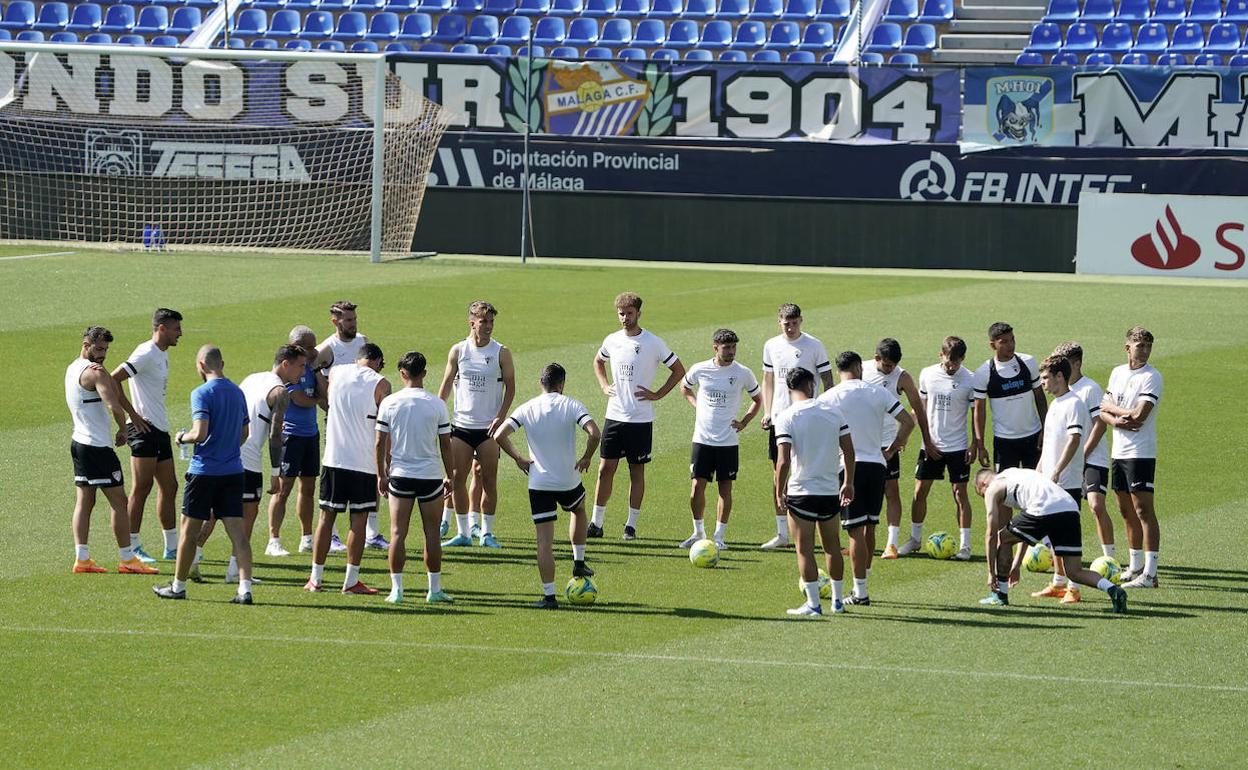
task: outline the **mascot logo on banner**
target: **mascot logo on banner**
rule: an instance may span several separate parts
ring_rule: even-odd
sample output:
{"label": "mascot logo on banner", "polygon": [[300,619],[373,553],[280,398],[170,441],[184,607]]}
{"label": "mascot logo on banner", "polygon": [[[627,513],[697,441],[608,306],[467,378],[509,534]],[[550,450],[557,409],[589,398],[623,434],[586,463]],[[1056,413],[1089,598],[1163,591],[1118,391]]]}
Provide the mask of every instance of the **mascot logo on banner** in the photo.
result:
{"label": "mascot logo on banner", "polygon": [[987,91],[985,103],[989,108],[996,107],[989,115],[989,132],[997,142],[1004,144],[1033,144],[1042,142],[1051,133],[1053,125],[1053,82],[1051,78],[1038,76],[1011,75],[1003,77],[990,78],[987,82]]}
{"label": "mascot logo on banner", "polygon": [[631,134],[651,88],[645,80],[629,78],[616,64],[609,62],[570,62],[552,61],[546,69],[544,88],[546,112],[546,131],[551,134],[585,136],[618,136]]}

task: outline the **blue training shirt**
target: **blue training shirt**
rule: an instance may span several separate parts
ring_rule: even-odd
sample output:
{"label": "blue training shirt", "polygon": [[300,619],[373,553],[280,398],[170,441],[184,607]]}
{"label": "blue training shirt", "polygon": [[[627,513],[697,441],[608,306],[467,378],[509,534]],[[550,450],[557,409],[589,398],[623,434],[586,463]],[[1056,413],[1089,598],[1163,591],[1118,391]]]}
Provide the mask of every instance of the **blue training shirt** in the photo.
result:
{"label": "blue training shirt", "polygon": [[[288,404],[284,415],[282,431],[285,436],[313,437],[319,434],[316,406],[305,407],[295,404],[292,398]],[[311,365],[306,364],[303,375],[297,382],[287,386],[287,392],[292,393],[301,393],[309,398],[315,398],[317,386],[316,374]]]}
{"label": "blue training shirt", "polygon": [[197,445],[187,472],[196,475],[219,476],[241,474],[244,470],[241,457],[241,444],[243,429],[249,421],[245,397],[241,389],[228,379],[222,377],[209,380],[192,392],[190,401],[193,420],[207,420],[209,429],[207,439]]}

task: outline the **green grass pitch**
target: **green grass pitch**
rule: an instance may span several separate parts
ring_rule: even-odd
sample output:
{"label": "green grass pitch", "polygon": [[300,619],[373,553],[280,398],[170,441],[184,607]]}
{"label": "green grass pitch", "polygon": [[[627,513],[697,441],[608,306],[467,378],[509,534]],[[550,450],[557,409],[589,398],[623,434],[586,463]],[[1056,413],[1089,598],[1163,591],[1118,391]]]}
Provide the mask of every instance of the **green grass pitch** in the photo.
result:
{"label": "green grass pitch", "polygon": [[[0,356],[5,373],[0,395],[0,740],[6,767],[229,767],[916,766],[1119,765],[1208,767],[1242,765],[1248,662],[1242,652],[1248,597],[1243,538],[1248,489],[1243,463],[1241,396],[1248,373],[1248,302],[1242,286],[976,274],[660,267],[655,265],[439,259],[371,265],[341,257],[76,253],[0,261]],[[159,303],[183,311],[185,335],[172,353],[168,402],[175,428],[187,424],[197,346],[219,343],[233,380],[264,368],[292,325],[307,322],[324,335],[331,301],[346,297],[360,304],[360,328],[394,360],[411,348],[429,356],[435,385],[449,345],[465,336],[464,308],[471,299],[488,298],[500,308],[495,336],[516,353],[520,401],[536,393],[539,367],[555,360],[569,368],[568,393],[585,401],[601,421],[605,400],[594,384],[590,361],[603,336],[618,328],[610,300],[626,288],[644,296],[643,325],[664,337],[688,365],[711,356],[711,331],[725,325],[741,334],[739,359],[761,374],[761,343],[776,332],[775,308],[794,300],[828,349],[869,352],[882,335],[899,338],[911,372],[933,362],[946,333],[968,339],[972,367],[988,357],[985,328],[1001,318],[1016,326],[1020,350],[1042,356],[1066,338],[1083,342],[1088,373],[1102,383],[1123,358],[1122,331],[1141,322],[1158,335],[1153,360],[1167,379],[1161,410],[1157,505],[1162,525],[1161,590],[1133,592],[1129,616],[1111,616],[1105,596],[1090,589],[1074,608],[1026,597],[1044,578],[1026,574],[1010,608],[984,609],[983,504],[975,497],[974,562],[876,561],[871,606],[815,622],[790,622],[783,611],[800,603],[794,555],[756,550],[773,531],[764,433],[754,424],[745,436],[728,554],[715,570],[695,570],[675,544],[689,532],[687,463],[693,411],[675,392],[660,404],[639,542],[622,543],[624,473],[619,477],[603,540],[589,541],[601,596],[595,607],[542,613],[527,608],[539,589],[524,484],[514,465],[503,463],[497,528],[504,550],[452,552],[443,569],[454,608],[428,608],[418,552],[408,561],[408,604],[395,608],[374,597],[303,594],[309,559],[258,557],[256,607],[228,605],[233,588],[221,584],[227,542],[219,532],[206,550],[206,585],[190,585],[191,602],[161,603],[149,589],[167,576],[71,575],[69,422],[61,382],[86,324],[105,324],[116,336],[107,364],[111,370],[150,332],[150,313]],[[115,558],[102,498],[92,526],[92,555],[109,566]],[[953,530],[952,502],[938,482],[926,531]],[[383,555],[369,551],[362,577],[384,591],[388,582]],[[903,457],[903,496],[911,485],[917,439]],[[75,250],[10,245],[0,257]],[[330,557],[326,585],[340,584],[343,559]],[[149,503],[144,541],[158,541],[157,520]],[[570,577],[567,542],[560,547],[559,585]],[[1084,545],[1096,556],[1095,531],[1085,515]],[[291,510],[283,535],[293,548],[298,526]]]}

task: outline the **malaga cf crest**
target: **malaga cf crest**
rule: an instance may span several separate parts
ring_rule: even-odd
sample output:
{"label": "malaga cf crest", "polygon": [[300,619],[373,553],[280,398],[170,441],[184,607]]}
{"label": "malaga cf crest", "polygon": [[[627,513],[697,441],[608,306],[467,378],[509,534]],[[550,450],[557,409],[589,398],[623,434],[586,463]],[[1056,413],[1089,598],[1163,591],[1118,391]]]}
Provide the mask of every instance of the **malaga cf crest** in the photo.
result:
{"label": "malaga cf crest", "polygon": [[592,136],[616,136],[630,134],[649,92],[647,81],[629,78],[612,62],[569,62],[553,61],[546,69],[545,96],[546,132],[554,134]]}
{"label": "malaga cf crest", "polygon": [[996,141],[1005,144],[1030,144],[1042,142],[1052,131],[1053,121],[1053,82],[1051,78],[1039,76],[1010,75],[1002,77],[990,78],[987,82],[986,106],[991,110],[988,114],[988,130]]}

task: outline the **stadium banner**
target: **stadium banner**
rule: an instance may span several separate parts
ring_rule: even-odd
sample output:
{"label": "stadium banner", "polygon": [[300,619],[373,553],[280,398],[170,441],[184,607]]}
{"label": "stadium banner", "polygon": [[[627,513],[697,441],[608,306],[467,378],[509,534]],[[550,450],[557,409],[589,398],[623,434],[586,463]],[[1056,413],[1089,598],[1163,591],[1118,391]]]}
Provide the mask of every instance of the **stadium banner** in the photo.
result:
{"label": "stadium banner", "polygon": [[1248,100],[1248,71],[1219,67],[1182,68],[1133,66],[1129,67],[965,67],[963,141],[973,145],[992,147],[1028,145],[1065,146],[1207,148],[1248,148],[1248,120],[1242,119]]}
{"label": "stadium banner", "polygon": [[1082,197],[1078,209],[1076,269],[1078,273],[1224,278],[1248,278],[1246,259],[1248,252],[1248,197],[1184,196],[1137,194],[1090,194]]}
{"label": "stadium banner", "polygon": [[[851,199],[991,204],[1075,205],[1085,192],[1160,192],[1180,194],[1248,195],[1248,174],[1239,173],[1225,151],[1127,150],[1067,149],[1060,156],[1036,147],[963,154],[957,145],[848,145],[820,142],[751,142],[712,140],[585,139],[538,137],[531,140],[528,169],[530,190],[553,191],[823,199]],[[521,136],[454,131],[446,133],[432,166],[430,183],[437,187],[518,190],[522,187],[525,161]]]}
{"label": "stadium banner", "polygon": [[664,61],[574,61],[456,56],[437,57],[400,54],[393,57],[392,68],[407,84],[461,117],[458,126],[476,131],[524,133],[526,120],[532,132],[574,137],[680,137],[767,140],[822,140],[853,143],[957,142],[961,115],[960,72],[955,68],[915,69],[818,65]]}

